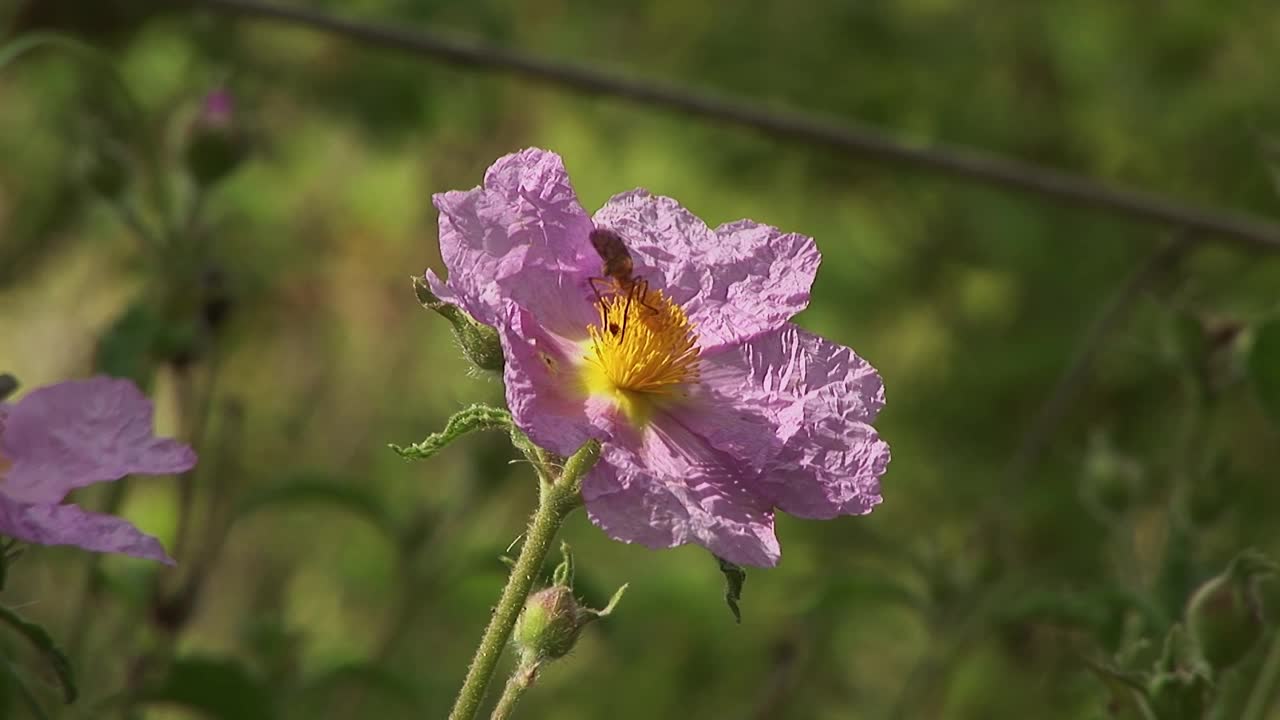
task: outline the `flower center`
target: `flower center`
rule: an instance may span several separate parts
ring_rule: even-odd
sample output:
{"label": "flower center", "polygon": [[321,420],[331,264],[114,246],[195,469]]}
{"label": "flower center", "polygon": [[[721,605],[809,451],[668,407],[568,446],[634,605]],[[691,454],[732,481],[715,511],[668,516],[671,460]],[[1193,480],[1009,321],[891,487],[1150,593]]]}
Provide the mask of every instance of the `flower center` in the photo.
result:
{"label": "flower center", "polygon": [[626,292],[616,292],[602,297],[598,309],[599,323],[588,328],[590,340],[584,359],[583,380],[589,395],[610,396],[635,421],[643,420],[646,408],[659,397],[673,395],[685,384],[697,381],[699,374],[699,353],[693,328],[683,310],[660,291],[646,289],[642,282]]}

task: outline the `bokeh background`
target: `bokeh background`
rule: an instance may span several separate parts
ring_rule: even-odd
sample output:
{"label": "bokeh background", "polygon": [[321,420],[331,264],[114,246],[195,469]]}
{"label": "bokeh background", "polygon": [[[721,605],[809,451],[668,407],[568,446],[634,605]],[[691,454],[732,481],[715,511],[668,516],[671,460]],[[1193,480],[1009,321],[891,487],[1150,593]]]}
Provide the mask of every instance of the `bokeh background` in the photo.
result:
{"label": "bokeh background", "polygon": [[[3,600],[46,628],[72,654],[82,700],[60,707],[40,658],[11,637],[0,648],[31,680],[52,717],[443,718],[505,576],[504,555],[534,504],[536,480],[500,433],[467,436],[427,463],[405,463],[385,445],[420,440],[469,402],[502,403],[501,381],[469,369],[442,319],[417,305],[408,278],[440,263],[432,192],[474,187],[497,156],[534,144],[562,154],[587,209],[637,185],[676,198],[712,225],[745,217],[814,236],[825,257],[803,325],[856,350],[882,371],[889,401],[877,424],[894,449],[881,506],[870,516],[823,522],[779,518],[782,565],[749,574],[735,625],[715,561],[697,546],[661,552],[611,542],[578,512],[563,533],[578,557],[578,592],[598,608],[623,581],[631,587],[616,615],[589,628],[573,654],[547,669],[518,712],[528,718],[1109,718],[1107,685],[1090,668],[1147,637],[1155,653],[1194,589],[1247,546],[1280,553],[1280,432],[1248,371],[1255,330],[1280,307],[1280,262],[1273,256],[1199,235],[1170,252],[1168,230],[619,101],[434,62],[312,31],[207,13],[195,2],[12,0],[0,4],[3,37],[53,30],[92,44],[101,56],[41,48],[0,69],[0,364],[29,387],[104,371],[136,378],[156,399],[161,430],[190,439],[202,453],[199,471],[187,480],[142,478],[80,492],[78,503],[116,510],[166,541],[178,568],[34,547],[9,569]],[[460,35],[519,50],[879,127],[909,142],[961,144],[1201,204],[1277,216],[1280,8],[1263,0],[1206,3],[1070,0],[994,5],[963,0],[594,3],[577,0],[331,0],[306,6],[348,17]],[[232,137],[245,159],[197,197],[186,160],[205,94],[222,87],[235,97]],[[1258,645],[1218,681],[1224,695],[1247,698],[1271,640],[1260,628]],[[1054,421],[1036,423],[1068,369],[1083,352],[1093,353]],[[9,680],[0,685],[0,716],[27,717]],[[1088,341],[1090,329],[1119,293],[1123,306],[1105,335]],[[114,66],[143,114],[132,116],[108,79]],[[168,219],[173,238],[148,238]],[[1217,711],[1238,718],[1243,699]]]}

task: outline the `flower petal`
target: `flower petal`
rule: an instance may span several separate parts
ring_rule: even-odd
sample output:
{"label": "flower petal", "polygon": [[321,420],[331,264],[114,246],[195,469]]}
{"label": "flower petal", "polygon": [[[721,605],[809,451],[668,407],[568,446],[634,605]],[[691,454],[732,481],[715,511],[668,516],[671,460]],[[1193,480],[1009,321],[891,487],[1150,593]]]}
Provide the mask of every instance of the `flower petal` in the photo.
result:
{"label": "flower petal", "polygon": [[[484,185],[468,191],[455,191],[435,195],[433,201],[440,211],[439,226],[441,254],[449,271],[448,284],[464,308],[481,322],[496,326],[503,311],[503,300],[508,298],[536,313],[541,323],[561,333],[576,332],[585,337],[585,328],[596,318],[586,277],[599,274],[600,260],[588,241],[593,224],[579,203],[559,155],[532,148],[500,158],[486,173]],[[445,298],[437,284],[432,282],[433,291]]]}
{"label": "flower petal", "polygon": [[57,503],[71,490],[98,482],[115,480],[130,474],[166,474],[187,471],[196,464],[196,455],[189,446],[174,440],[154,437],[151,402],[129,381],[100,376],[86,380],[69,381],[33,390],[10,408],[0,437],[0,453],[12,463],[0,488],[8,497],[28,503]]}
{"label": "flower petal", "polygon": [[[848,348],[823,339],[792,324],[704,361],[703,383],[720,396],[736,399],[743,417],[754,417],[769,424],[784,447],[768,462],[759,482],[759,491],[781,509],[799,517],[825,519],[847,514],[864,514],[881,501],[878,482],[890,459],[889,448],[870,424],[884,403],[882,379],[872,366]],[[732,451],[710,435],[706,436],[717,446]]]}
{"label": "flower petal", "polygon": [[704,352],[780,327],[808,305],[809,294],[821,257],[812,238],[743,219],[712,230],[672,198],[652,195],[641,189],[613,196],[593,217],[596,224],[619,232],[633,257],[636,274],[647,279],[681,306],[695,326]]}
{"label": "flower petal", "polygon": [[169,557],[157,539],[143,533],[126,520],[113,516],[88,512],[74,505],[66,505],[20,502],[0,493],[0,533],[32,544],[51,545],[69,545],[96,552],[119,553],[172,565],[174,561]]}
{"label": "flower petal", "polygon": [[644,429],[642,438],[605,445],[600,462],[583,481],[583,496],[591,521],[616,540],[639,543],[655,549],[695,542],[721,557],[738,564],[767,567],[775,566],[781,554],[774,531],[774,516],[768,502],[750,491],[732,460],[677,425],[656,420]]}
{"label": "flower petal", "polygon": [[585,409],[586,394],[580,389],[576,366],[580,361],[581,350],[575,343],[559,337],[539,325],[531,312],[508,302],[504,317],[497,326],[504,350],[504,381],[507,400],[514,422],[539,446],[561,455],[570,455],[591,437],[602,438],[603,434],[592,426]]}

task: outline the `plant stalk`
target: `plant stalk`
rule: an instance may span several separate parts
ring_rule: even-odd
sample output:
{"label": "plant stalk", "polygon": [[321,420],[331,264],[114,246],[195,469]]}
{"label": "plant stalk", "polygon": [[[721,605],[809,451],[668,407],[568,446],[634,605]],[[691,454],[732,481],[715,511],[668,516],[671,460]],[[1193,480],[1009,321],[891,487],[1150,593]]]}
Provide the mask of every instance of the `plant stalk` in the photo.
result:
{"label": "plant stalk", "polygon": [[490,720],[510,720],[517,704],[526,690],[530,688],[535,680],[538,667],[536,663],[529,665],[521,663],[513,672],[507,682],[501,697],[490,716]]}
{"label": "plant stalk", "polygon": [[567,516],[581,504],[580,492],[582,477],[594,464],[599,455],[600,448],[598,442],[590,441],[568,460],[564,470],[554,483],[541,485],[539,505],[531,518],[522,548],[482,638],[448,720],[475,720],[499,660],[558,532]]}

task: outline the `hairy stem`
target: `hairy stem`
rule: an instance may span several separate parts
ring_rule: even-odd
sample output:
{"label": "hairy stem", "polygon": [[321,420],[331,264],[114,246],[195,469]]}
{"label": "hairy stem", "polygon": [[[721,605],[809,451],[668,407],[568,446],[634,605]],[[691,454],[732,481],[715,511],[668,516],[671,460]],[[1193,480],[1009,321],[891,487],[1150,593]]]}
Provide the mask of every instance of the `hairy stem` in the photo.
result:
{"label": "hairy stem", "polygon": [[582,476],[594,465],[600,450],[598,442],[590,441],[569,459],[564,470],[554,483],[542,485],[538,507],[531,518],[521,550],[466,675],[449,720],[475,720],[501,655],[508,642],[517,619],[532,589],[536,578],[559,530],[567,516],[581,504],[580,493]]}
{"label": "hairy stem", "polygon": [[501,697],[490,716],[490,720],[510,720],[515,707],[525,691],[531,687],[536,677],[537,669],[537,664],[528,665],[521,663],[513,672],[508,681]]}

